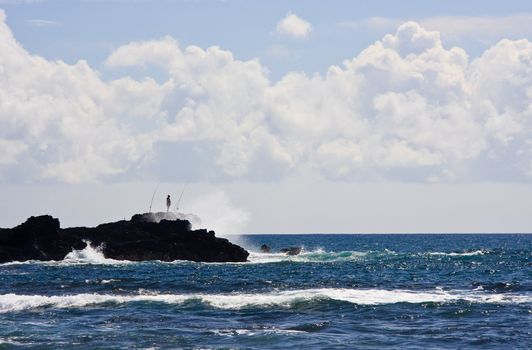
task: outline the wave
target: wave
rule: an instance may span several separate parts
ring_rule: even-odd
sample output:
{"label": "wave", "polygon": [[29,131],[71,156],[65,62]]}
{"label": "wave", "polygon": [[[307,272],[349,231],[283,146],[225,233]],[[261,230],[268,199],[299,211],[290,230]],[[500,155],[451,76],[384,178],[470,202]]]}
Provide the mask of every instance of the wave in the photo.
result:
{"label": "wave", "polygon": [[86,243],[86,247],[80,250],[73,250],[65,256],[63,260],[56,260],[44,261],[38,260],[16,261],[4,263],[0,264],[2,266],[16,265],[37,264],[54,266],[75,265],[84,264],[107,265],[127,264],[134,263],[133,261],[123,260],[118,260],[107,258],[103,254],[101,246],[93,247],[90,241],[83,241]]}
{"label": "wave", "polygon": [[277,291],[262,293],[201,294],[173,294],[141,293],[133,295],[93,294],[86,293],[70,295],[58,295],[54,296],[7,294],[0,295],[0,313],[22,311],[48,307],[61,308],[80,308],[90,306],[139,302],[151,302],[169,304],[183,304],[187,302],[198,302],[215,308],[226,309],[238,309],[256,307],[262,308],[275,307],[289,308],[300,303],[326,301],[340,301],[360,305],[379,305],[384,304],[407,303],[417,304],[422,303],[446,303],[464,301],[475,303],[502,304],[516,304],[532,302],[532,294],[508,294],[486,293],[475,291],[443,291],[438,289],[430,291],[363,289],[320,288],[316,289]]}
{"label": "wave", "polygon": [[[234,264],[265,263],[294,262],[306,263],[355,261],[373,258],[380,258],[388,256],[442,256],[459,257],[478,256],[488,254],[489,250],[481,250],[462,252],[428,252],[400,254],[392,250],[385,249],[381,251],[342,251],[338,252],[326,251],[322,249],[317,249],[312,251],[307,251],[303,250],[300,254],[291,256],[284,253],[264,253],[250,250],[249,253],[248,261],[243,263],[208,263],[211,264]],[[109,259],[103,255],[101,247],[93,247],[89,241],[83,250],[74,250],[66,255],[63,261],[42,261],[32,260],[20,262],[10,262],[0,264],[2,266],[25,264],[63,265],[82,264],[114,265],[140,263],[144,262]],[[179,260],[168,262],[154,260],[147,262],[166,264],[171,264],[194,263],[189,261]]]}
{"label": "wave", "polygon": [[373,258],[380,258],[389,256],[408,257],[447,256],[454,257],[482,256],[490,252],[487,250],[480,250],[461,252],[440,252],[398,253],[392,250],[385,249],[381,251],[343,251],[337,252],[325,251],[321,249],[311,251],[303,251],[299,255],[291,256],[284,253],[266,253],[250,251],[249,262],[254,263],[266,263],[289,262],[331,262],[356,261]]}
{"label": "wave", "polygon": [[475,250],[477,251],[459,252],[448,252],[450,253],[442,252],[431,252],[427,253],[428,255],[445,256],[469,256],[484,255],[489,252],[485,250]]}
{"label": "wave", "polygon": [[66,255],[64,259],[60,262],[70,264],[121,264],[127,263],[130,261],[110,259],[105,257],[102,251],[102,246],[94,247],[92,246],[90,241],[85,241],[86,245],[85,249],[78,250],[74,250]]}
{"label": "wave", "polygon": [[215,335],[222,336],[232,337],[237,336],[250,336],[263,335],[278,334],[282,335],[303,334],[308,332],[304,330],[285,329],[271,328],[266,328],[264,329],[222,329],[212,330],[211,333]]}
{"label": "wave", "polygon": [[359,260],[369,256],[374,256],[395,255],[396,253],[390,250],[378,251],[351,251],[329,252],[319,249],[311,251],[302,251],[300,254],[291,256],[284,253],[266,253],[251,251],[247,261],[254,263],[271,263],[291,261],[294,262],[335,262]]}
{"label": "wave", "polygon": [[0,346],[3,345],[12,345],[16,346],[29,345],[31,344],[21,342],[18,340],[22,338],[16,337],[0,337]]}

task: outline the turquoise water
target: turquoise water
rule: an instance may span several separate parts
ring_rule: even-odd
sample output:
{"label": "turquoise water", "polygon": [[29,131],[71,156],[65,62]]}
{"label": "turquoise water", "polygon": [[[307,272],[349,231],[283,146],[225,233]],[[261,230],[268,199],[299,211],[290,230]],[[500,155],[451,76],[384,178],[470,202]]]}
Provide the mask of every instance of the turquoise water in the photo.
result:
{"label": "turquoise water", "polygon": [[[0,264],[0,349],[29,348],[124,349],[128,348],[253,349],[328,349],[437,348],[532,349],[532,235],[256,235],[240,237],[238,242],[252,251],[249,263],[213,264],[182,262],[165,263],[157,262],[133,263],[107,260],[93,248],[71,253],[64,261]],[[304,246],[304,252],[297,257],[257,253],[257,248],[265,242],[275,250],[289,246]]]}

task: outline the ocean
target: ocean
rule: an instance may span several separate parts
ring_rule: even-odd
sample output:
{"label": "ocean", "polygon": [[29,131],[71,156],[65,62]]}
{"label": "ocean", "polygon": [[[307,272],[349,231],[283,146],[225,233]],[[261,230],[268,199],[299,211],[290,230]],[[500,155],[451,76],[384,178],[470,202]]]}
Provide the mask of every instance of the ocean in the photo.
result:
{"label": "ocean", "polygon": [[[532,235],[495,234],[491,235],[456,234],[450,235],[363,235],[249,235],[237,237],[236,243],[245,246],[251,253],[248,263],[128,262],[105,259],[97,249],[89,248],[69,254],[63,261],[10,263],[0,265],[0,349],[172,349],[373,349],[398,348],[421,349],[532,349]],[[302,254],[291,257],[276,253],[266,254],[257,252],[263,243],[275,250],[291,246],[304,246]]]}

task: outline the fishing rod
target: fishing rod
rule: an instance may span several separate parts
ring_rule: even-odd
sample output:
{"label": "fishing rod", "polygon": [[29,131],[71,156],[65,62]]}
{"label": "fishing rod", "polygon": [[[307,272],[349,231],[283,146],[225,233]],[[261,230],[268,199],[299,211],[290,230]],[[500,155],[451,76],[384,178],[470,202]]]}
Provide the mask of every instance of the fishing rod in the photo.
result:
{"label": "fishing rod", "polygon": [[152,206],[154,199],[155,195],[159,187],[160,183],[161,182],[159,182],[156,187],[153,193],[150,204],[149,209],[150,214],[152,210]]}
{"label": "fishing rod", "polygon": [[185,184],[182,190],[177,203],[176,207],[176,211],[179,210],[179,205],[181,201],[183,195],[187,186],[187,184]]}

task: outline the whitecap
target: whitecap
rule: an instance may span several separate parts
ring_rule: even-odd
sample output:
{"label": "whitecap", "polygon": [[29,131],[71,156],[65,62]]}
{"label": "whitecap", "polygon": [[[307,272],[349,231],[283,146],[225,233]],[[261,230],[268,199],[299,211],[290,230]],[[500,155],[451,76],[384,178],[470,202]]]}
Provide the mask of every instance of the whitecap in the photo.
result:
{"label": "whitecap", "polygon": [[463,252],[430,252],[426,253],[429,255],[442,256],[471,256],[482,255],[486,254],[486,251],[484,250],[475,250],[477,251]]}
{"label": "whitecap", "polygon": [[286,329],[272,328],[266,328],[264,329],[221,329],[213,330],[212,333],[218,336],[224,336],[228,337],[239,336],[250,336],[263,335],[276,334],[283,335],[304,334],[308,332],[297,330]]}
{"label": "whitecap", "polygon": [[86,279],[85,282],[87,284],[107,284],[115,282],[119,282],[121,280],[117,279],[112,279],[113,278],[109,279],[93,279],[95,280]]}
{"label": "whitecap", "polygon": [[107,304],[121,304],[135,302],[152,302],[170,304],[181,304],[188,302],[197,301],[215,308],[226,309],[238,309],[254,307],[266,308],[273,307],[291,308],[294,304],[302,302],[330,300],[346,302],[359,305],[375,305],[401,303],[410,303],[414,304],[431,302],[436,303],[447,303],[461,301],[476,303],[501,304],[512,303],[532,303],[532,298],[531,294],[487,293],[475,291],[443,291],[438,289],[425,291],[403,290],[326,288],[311,289],[276,291],[261,293],[196,294],[158,294],[153,291],[149,293],[143,292],[131,295],[95,294],[86,293],[70,295],[31,295],[7,294],[0,295],[0,312],[13,312],[47,307],[62,308],[80,308],[90,306],[103,306]]}
{"label": "whitecap", "polygon": [[25,343],[18,341],[21,339],[17,337],[0,337],[0,345],[13,345],[18,346],[27,345],[25,346],[32,344],[30,343]]}
{"label": "whitecap", "polygon": [[288,255],[285,253],[266,253],[251,251],[247,262],[256,263],[275,263],[288,261],[289,262],[335,262],[342,261],[359,260],[374,252],[366,251],[368,252],[352,251],[329,252],[321,249],[317,249],[312,251],[307,251],[303,250],[299,255]]}

